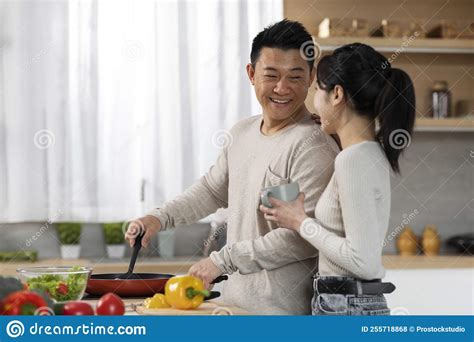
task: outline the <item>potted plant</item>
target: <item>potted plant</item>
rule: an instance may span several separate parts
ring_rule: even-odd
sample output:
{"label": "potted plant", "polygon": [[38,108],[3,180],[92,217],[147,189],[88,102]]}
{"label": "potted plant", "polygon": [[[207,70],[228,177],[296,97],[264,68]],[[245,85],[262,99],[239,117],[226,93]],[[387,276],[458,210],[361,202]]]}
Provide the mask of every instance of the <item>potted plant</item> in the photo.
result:
{"label": "potted plant", "polygon": [[123,223],[104,223],[103,226],[104,235],[106,244],[107,254],[109,258],[118,259],[123,258],[125,251],[124,238],[124,234],[122,229]]}
{"label": "potted plant", "polygon": [[64,259],[78,259],[80,254],[80,245],[79,245],[81,233],[82,226],[80,223],[67,222],[63,223],[57,223],[57,229],[59,238],[61,245],[61,257]]}

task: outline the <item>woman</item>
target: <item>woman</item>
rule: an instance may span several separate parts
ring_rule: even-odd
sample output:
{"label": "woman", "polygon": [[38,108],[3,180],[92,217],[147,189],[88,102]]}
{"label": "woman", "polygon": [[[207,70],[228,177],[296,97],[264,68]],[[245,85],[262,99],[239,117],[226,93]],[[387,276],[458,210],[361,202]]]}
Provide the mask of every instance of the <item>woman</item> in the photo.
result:
{"label": "woman", "polygon": [[413,129],[415,117],[415,96],[412,81],[404,71],[391,67],[386,58],[371,47],[360,43],[353,43],[337,49],[333,53],[321,59],[317,67],[317,85],[314,102],[324,132],[338,135],[343,149],[336,158],[334,174],[316,206],[315,219],[307,217],[304,210],[304,193],[291,203],[271,198],[272,208],[260,207],[267,220],[276,222],[279,226],[296,231],[319,250],[319,272],[314,278],[313,315],[384,315],[389,314],[384,294],[394,290],[393,284],[380,282],[385,273],[381,260],[383,243],[388,226],[390,210],[390,169],[399,174],[399,157],[406,144],[399,144],[408,138]]}

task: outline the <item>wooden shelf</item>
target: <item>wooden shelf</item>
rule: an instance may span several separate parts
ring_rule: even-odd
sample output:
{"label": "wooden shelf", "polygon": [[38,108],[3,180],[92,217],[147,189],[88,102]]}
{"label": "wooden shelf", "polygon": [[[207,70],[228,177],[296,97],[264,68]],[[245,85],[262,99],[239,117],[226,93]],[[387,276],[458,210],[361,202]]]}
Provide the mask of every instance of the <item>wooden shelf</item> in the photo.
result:
{"label": "wooden shelf", "polygon": [[383,255],[383,264],[386,269],[446,269],[469,268],[474,268],[474,256],[466,255],[439,255],[435,256],[419,255],[412,256],[390,255]]}
{"label": "wooden shelf", "polygon": [[332,51],[336,48],[349,43],[358,42],[372,46],[380,52],[387,52],[394,53],[398,51],[401,53],[429,53],[452,54],[474,54],[474,40],[466,39],[454,39],[416,38],[410,42],[406,39],[398,38],[370,37],[344,37],[320,38],[313,36],[314,40],[319,44],[322,52],[327,52]]}
{"label": "wooden shelf", "polygon": [[452,132],[474,132],[474,120],[472,116],[467,116],[463,118],[438,119],[426,118],[416,118],[415,131],[430,131],[437,132],[435,131]]}

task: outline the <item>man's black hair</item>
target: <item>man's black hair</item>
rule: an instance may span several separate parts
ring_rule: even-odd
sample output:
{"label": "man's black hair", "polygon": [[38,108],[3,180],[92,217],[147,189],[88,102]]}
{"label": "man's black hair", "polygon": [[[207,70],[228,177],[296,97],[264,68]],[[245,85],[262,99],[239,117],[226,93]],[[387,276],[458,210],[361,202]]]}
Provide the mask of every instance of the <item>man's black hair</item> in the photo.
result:
{"label": "man's black hair", "polygon": [[254,68],[260,55],[261,49],[265,47],[286,50],[295,49],[300,50],[302,56],[307,61],[311,71],[313,69],[315,56],[315,46],[311,36],[304,26],[300,22],[284,19],[267,27],[256,36],[253,41],[250,57],[251,63]]}

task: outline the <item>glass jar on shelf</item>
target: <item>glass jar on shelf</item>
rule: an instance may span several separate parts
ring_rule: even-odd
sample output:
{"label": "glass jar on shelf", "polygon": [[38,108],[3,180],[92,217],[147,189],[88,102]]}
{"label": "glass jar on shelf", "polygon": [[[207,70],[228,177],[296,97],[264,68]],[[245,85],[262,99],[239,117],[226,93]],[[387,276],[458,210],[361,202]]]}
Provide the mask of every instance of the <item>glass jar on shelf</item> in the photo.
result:
{"label": "glass jar on shelf", "polygon": [[441,119],[450,117],[451,115],[450,106],[451,108],[451,93],[448,88],[448,85],[446,81],[435,81],[433,84],[431,94],[432,115],[434,119],[435,118]]}

